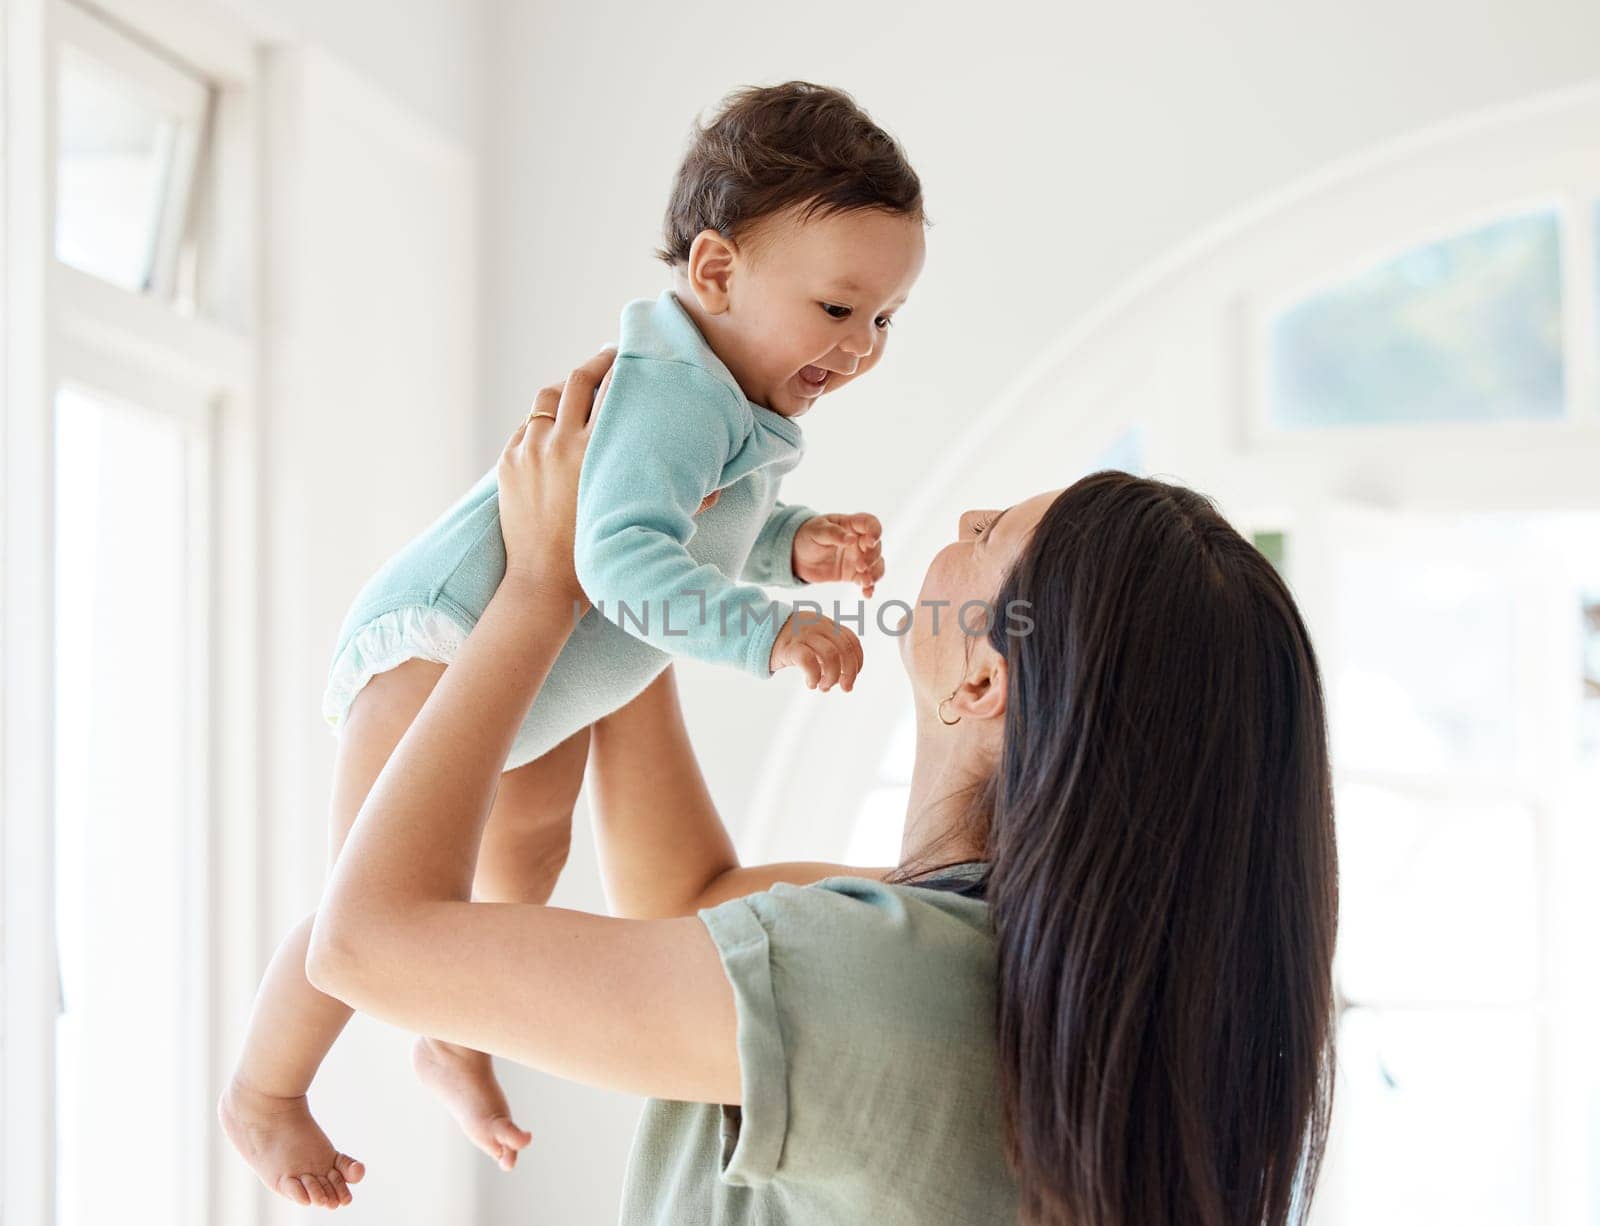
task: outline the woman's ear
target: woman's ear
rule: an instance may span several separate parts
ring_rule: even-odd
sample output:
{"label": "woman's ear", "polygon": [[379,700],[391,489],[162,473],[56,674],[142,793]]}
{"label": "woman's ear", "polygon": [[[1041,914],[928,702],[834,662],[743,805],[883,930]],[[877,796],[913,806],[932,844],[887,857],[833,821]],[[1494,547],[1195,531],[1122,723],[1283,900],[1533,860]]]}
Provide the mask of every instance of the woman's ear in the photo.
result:
{"label": "woman's ear", "polygon": [[700,232],[692,242],[688,259],[687,276],[690,287],[703,310],[712,315],[719,315],[728,311],[731,278],[738,250],[730,239],[713,229],[707,229]]}
{"label": "woman's ear", "polygon": [[948,705],[948,710],[967,718],[982,720],[1002,718],[1007,708],[1008,672],[1005,658],[983,642],[981,649],[984,656],[970,667],[969,673]]}

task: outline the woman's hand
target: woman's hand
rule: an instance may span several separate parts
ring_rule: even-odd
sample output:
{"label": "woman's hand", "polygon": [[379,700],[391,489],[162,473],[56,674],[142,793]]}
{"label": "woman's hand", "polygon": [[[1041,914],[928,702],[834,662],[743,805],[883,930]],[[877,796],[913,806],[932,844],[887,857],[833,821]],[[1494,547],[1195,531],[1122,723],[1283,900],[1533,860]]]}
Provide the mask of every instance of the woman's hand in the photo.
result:
{"label": "woman's hand", "polygon": [[525,581],[546,592],[566,598],[586,609],[589,602],[575,574],[574,545],[577,493],[583,455],[604,397],[604,384],[616,353],[608,347],[573,371],[563,385],[541,388],[530,414],[506,443],[498,464],[499,510],[507,557],[506,578]]}

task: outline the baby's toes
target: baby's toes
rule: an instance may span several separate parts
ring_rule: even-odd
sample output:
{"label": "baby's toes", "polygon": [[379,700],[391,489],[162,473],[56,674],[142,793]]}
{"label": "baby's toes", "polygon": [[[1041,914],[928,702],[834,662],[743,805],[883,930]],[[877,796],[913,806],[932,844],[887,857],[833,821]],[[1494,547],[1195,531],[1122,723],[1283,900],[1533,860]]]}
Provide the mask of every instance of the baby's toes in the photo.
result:
{"label": "baby's toes", "polygon": [[335,1166],[346,1182],[352,1184],[360,1182],[364,1176],[364,1164],[349,1156],[341,1153],[336,1156]]}
{"label": "baby's toes", "polygon": [[495,1140],[504,1147],[514,1152],[526,1146],[531,1140],[531,1133],[519,1127],[508,1118],[500,1118],[493,1121],[492,1132]]}
{"label": "baby's toes", "polygon": [[300,1179],[307,1192],[311,1205],[317,1207],[326,1207],[326,1194],[319,1178],[313,1174],[304,1174]]}
{"label": "baby's toes", "polygon": [[312,1201],[309,1194],[299,1178],[291,1175],[283,1175],[278,1179],[275,1191],[303,1206],[311,1205]]}
{"label": "baby's toes", "polygon": [[324,1175],[315,1175],[314,1178],[323,1198],[323,1207],[332,1209],[340,1206],[340,1200],[330,1181]]}
{"label": "baby's toes", "polygon": [[338,1169],[334,1168],[327,1172],[325,1179],[339,1205],[350,1204],[353,1198],[343,1176]]}
{"label": "baby's toes", "polygon": [[323,1194],[320,1186],[315,1176],[307,1174],[295,1177],[302,1189],[305,1199],[302,1203],[312,1206],[320,1207],[323,1203]]}

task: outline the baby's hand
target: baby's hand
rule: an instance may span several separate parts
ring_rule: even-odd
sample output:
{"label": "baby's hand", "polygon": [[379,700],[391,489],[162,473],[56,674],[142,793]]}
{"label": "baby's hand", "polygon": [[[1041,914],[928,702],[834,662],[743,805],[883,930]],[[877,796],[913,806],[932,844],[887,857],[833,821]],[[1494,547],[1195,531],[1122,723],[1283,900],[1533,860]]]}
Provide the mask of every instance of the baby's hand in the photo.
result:
{"label": "baby's hand", "polygon": [[802,668],[807,676],[807,688],[827,691],[837,682],[849,693],[863,664],[863,650],[860,640],[851,630],[810,610],[796,610],[779,630],[768,662],[773,673],[790,666]]}
{"label": "baby's hand", "polygon": [[807,583],[843,581],[861,584],[863,596],[871,598],[876,582],[884,573],[881,545],[881,524],[876,517],[868,513],[818,515],[802,524],[795,534],[791,563],[794,576]]}

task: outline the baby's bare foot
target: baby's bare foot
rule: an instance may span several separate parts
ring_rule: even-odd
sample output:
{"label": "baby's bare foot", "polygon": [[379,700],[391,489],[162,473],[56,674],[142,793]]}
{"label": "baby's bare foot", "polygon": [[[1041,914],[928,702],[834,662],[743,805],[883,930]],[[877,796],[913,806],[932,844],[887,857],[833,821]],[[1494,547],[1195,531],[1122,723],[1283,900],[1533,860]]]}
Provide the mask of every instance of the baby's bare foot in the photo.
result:
{"label": "baby's bare foot", "polygon": [[508,1103],[494,1075],[489,1055],[421,1036],[413,1047],[413,1064],[422,1082],[441,1097],[470,1140],[498,1163],[503,1170],[512,1170],[520,1150],[530,1142],[531,1135],[511,1121]]}
{"label": "baby's bare foot", "polygon": [[336,1150],[312,1117],[304,1096],[283,1097],[266,1094],[234,1079],[218,1103],[218,1119],[231,1142],[267,1188],[303,1206],[317,1206],[335,1209],[353,1200],[348,1185],[359,1182],[364,1176],[364,1164]]}

